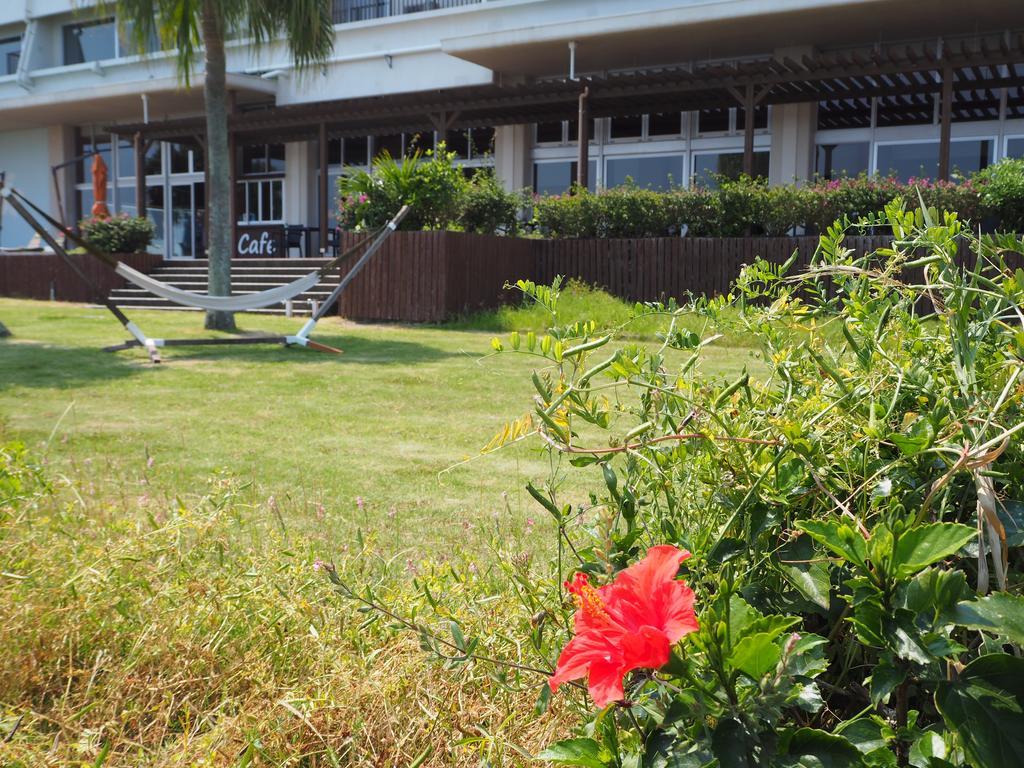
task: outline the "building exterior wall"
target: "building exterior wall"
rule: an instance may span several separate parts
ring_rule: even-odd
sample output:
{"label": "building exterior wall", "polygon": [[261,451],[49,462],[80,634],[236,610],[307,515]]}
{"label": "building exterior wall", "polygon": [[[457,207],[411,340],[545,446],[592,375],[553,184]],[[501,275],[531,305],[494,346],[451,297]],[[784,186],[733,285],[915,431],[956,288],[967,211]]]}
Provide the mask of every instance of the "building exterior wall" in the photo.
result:
{"label": "building exterior wall", "polygon": [[[0,131],[0,170],[6,171],[6,183],[15,186],[31,199],[38,201],[47,201],[51,200],[50,164],[51,156],[50,131],[46,129],[30,129],[18,131]],[[32,238],[34,233],[15,211],[8,205],[4,205],[2,212],[2,230],[0,234],[0,247],[25,246]]]}

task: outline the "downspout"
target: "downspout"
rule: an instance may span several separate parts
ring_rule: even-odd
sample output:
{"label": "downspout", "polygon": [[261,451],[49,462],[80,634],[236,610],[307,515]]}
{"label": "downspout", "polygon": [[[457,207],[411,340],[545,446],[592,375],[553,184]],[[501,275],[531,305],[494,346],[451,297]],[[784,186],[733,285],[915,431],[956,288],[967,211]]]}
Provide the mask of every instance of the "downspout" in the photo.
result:
{"label": "downspout", "polygon": [[30,75],[31,67],[31,62],[38,23],[35,19],[27,18],[25,33],[23,39],[16,72],[16,83],[25,90],[31,90],[33,83]]}

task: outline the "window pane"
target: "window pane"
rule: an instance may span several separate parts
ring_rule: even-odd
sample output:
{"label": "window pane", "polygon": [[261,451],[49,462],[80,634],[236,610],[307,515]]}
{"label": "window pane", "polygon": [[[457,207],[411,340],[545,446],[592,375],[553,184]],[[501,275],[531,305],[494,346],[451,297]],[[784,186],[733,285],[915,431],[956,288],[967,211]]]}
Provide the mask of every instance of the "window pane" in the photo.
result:
{"label": "window pane", "polygon": [[76,178],[78,183],[87,183],[92,181],[92,164],[95,153],[99,153],[108,169],[108,176],[112,173],[111,154],[111,142],[106,139],[97,139],[94,143],[89,137],[80,137],[78,141],[78,155],[82,157],[76,168]]}
{"label": "window pane", "polygon": [[435,149],[434,140],[434,131],[424,131],[413,134],[406,134],[406,152],[409,156],[418,150],[422,153]]}
{"label": "window pane", "polygon": [[698,112],[698,132],[703,133],[729,131],[729,108],[712,108],[710,109],[703,109]]}
{"label": "window pane", "polygon": [[539,194],[562,194],[570,189],[573,179],[573,169],[574,163],[568,162],[554,162],[550,163],[534,163],[534,190]]}
{"label": "window pane", "polygon": [[283,210],[283,182],[279,180],[270,181],[271,205],[271,220],[276,221],[284,221]]}
{"label": "window pane", "polygon": [[173,185],[171,189],[171,257],[194,257],[193,246],[193,233],[191,185]]}
{"label": "window pane", "polygon": [[341,147],[342,141],[341,139],[328,139],[327,146],[327,161],[329,165],[340,165],[342,161],[342,151]]}
{"label": "window pane", "polygon": [[821,178],[828,179],[840,178],[846,176],[851,177],[868,172],[870,146],[869,142],[857,142],[840,144],[818,144],[816,150],[816,160],[815,171]]}
{"label": "window pane", "polygon": [[117,189],[117,211],[131,216],[136,216],[135,186],[127,186],[119,185]]}
{"label": "window pane", "polygon": [[1024,137],[1018,138],[1010,138],[1007,142],[1007,156],[1013,158],[1024,158]]}
{"label": "window pane", "polygon": [[285,145],[282,143],[267,144],[267,162],[268,172],[273,173],[285,173]]}
{"label": "window pane", "polygon": [[632,115],[628,116],[615,117],[610,120],[610,138],[614,139],[633,138],[639,138],[642,134],[642,115]]}
{"label": "window pane", "polygon": [[937,176],[939,157],[939,142],[922,142],[910,144],[882,144],[877,147],[877,172],[882,175],[893,175],[904,181],[912,177],[920,177],[933,178]]}
{"label": "window pane", "polygon": [[153,240],[149,251],[159,253],[164,253],[164,191],[162,186],[149,186],[146,191],[147,199],[147,217],[154,223],[155,231]]}
{"label": "window pane", "polygon": [[[558,162],[534,163],[534,190],[539,194],[561,194],[569,191],[576,180],[577,172],[577,162]],[[596,181],[597,165],[596,160],[590,160],[588,164],[588,189],[592,191],[596,190]]]}
{"label": "window pane", "polygon": [[382,135],[374,137],[373,150],[375,158],[381,156],[386,152],[393,158],[400,158],[402,155],[402,134],[392,134],[390,135]]}
{"label": "window pane", "polygon": [[648,136],[659,136],[680,135],[682,131],[681,113],[677,112],[668,112],[666,113],[653,113],[649,115],[648,122]]}
{"label": "window pane", "polygon": [[[567,138],[569,143],[578,143],[578,127],[579,121],[576,119],[567,122]],[[596,124],[594,120],[590,120],[589,126],[588,141],[593,141],[596,131]]]}
{"label": "window pane", "polygon": [[260,174],[267,173],[268,169],[266,153],[266,145],[243,145],[241,149],[242,159],[242,174]]}
{"label": "window pane", "polygon": [[0,39],[0,75],[7,75],[16,74],[20,55],[21,41],[19,37]]}
{"label": "window pane", "polygon": [[146,175],[158,175],[162,174],[162,142],[153,142],[148,147],[145,154],[144,167]]}
{"label": "window pane", "polygon": [[992,140],[975,140],[953,141],[950,146],[950,171],[968,175],[984,168],[990,164],[992,155]]}
{"label": "window pane", "polygon": [[663,191],[683,183],[683,156],[665,156],[663,157],[628,158],[616,158],[607,160],[605,186],[610,188],[623,185],[630,181],[638,187]]}
{"label": "window pane", "polygon": [[366,137],[344,138],[343,155],[343,165],[366,166],[368,161],[368,146]]}
{"label": "window pane", "polygon": [[446,133],[446,147],[448,152],[455,152],[458,159],[467,159],[469,155],[469,138],[467,130],[451,130]]}
{"label": "window pane", "polygon": [[112,19],[101,21],[67,25],[63,27],[64,57],[64,64],[68,65],[116,58],[116,25]]}
{"label": "window pane", "polygon": [[562,129],[563,125],[561,121],[555,122],[536,123],[536,143],[558,143],[562,142]]}
{"label": "window pane", "polygon": [[[743,152],[730,152],[729,153],[699,154],[694,156],[693,184],[714,189],[718,186],[717,176],[723,176],[729,179],[736,179],[742,174],[743,164]],[[767,177],[769,165],[769,151],[758,151],[754,153],[753,176],[758,177]]]}
{"label": "window pane", "polygon": [[260,220],[259,197],[259,184],[250,182],[245,184],[246,190],[246,207],[244,221],[252,222]]}
{"label": "window pane", "polygon": [[[766,129],[768,126],[768,106],[760,105],[755,107],[754,114],[754,126],[755,130]],[[736,130],[745,130],[745,118],[746,112],[744,108],[737,108],[737,115]]]}
{"label": "window pane", "polygon": [[134,143],[129,139],[118,139],[117,165],[118,163],[117,173],[118,177],[125,178],[129,178],[134,177],[135,173],[134,154]]}
{"label": "window pane", "polygon": [[494,150],[495,132],[494,128],[473,128],[471,131],[471,157],[476,158],[493,154]]}
{"label": "window pane", "polygon": [[189,146],[183,143],[171,142],[169,146],[170,170],[171,174],[180,173],[187,173],[190,171],[189,160]]}

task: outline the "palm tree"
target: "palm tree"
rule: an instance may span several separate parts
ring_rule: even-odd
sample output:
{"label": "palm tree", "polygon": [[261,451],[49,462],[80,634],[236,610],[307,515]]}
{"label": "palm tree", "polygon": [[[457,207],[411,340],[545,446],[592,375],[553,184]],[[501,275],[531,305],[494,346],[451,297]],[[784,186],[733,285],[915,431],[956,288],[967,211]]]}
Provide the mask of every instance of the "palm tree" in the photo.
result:
{"label": "palm tree", "polygon": [[[231,293],[231,230],[230,209],[231,189],[227,115],[225,40],[228,34],[248,39],[251,47],[257,48],[274,39],[285,39],[296,68],[302,70],[324,61],[333,50],[332,0],[108,0],[115,10],[122,30],[133,38],[139,50],[147,50],[149,41],[158,40],[164,48],[175,49],[178,72],[187,88],[202,48],[204,60],[204,91],[208,161],[209,249],[208,291],[212,295],[225,296]],[[206,316],[206,329],[235,330],[233,313],[209,311]]]}

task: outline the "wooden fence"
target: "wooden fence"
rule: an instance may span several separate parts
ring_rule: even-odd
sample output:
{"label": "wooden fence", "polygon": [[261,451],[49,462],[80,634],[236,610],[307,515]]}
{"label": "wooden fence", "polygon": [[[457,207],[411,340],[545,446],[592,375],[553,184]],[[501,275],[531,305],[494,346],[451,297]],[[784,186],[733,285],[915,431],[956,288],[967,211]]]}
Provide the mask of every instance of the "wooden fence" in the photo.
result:
{"label": "wooden fence", "polygon": [[[629,301],[654,301],[691,294],[716,295],[727,292],[744,264],[751,263],[757,255],[780,264],[798,250],[797,267],[807,265],[818,244],[818,237],[770,238],[680,238],[549,240],[496,237],[447,232],[401,232],[394,234],[347,290],[340,301],[339,313],[349,319],[418,322],[437,322],[451,316],[518,300],[518,294],[504,289],[504,284],[521,278],[549,284],[558,275],[579,279]],[[887,237],[847,238],[847,246],[859,251],[873,250],[892,241]],[[346,232],[342,245],[347,248],[357,238]]]}
{"label": "wooden fence", "polygon": [[[54,253],[0,253],[0,295],[13,297],[81,302],[95,301],[98,297],[92,294],[88,286]],[[108,295],[114,288],[123,287],[125,281],[106,265],[87,254],[72,254],[68,257],[97,287],[103,296]],[[128,265],[141,271],[148,272],[162,262],[161,256],[150,254],[127,254],[117,256]]]}

